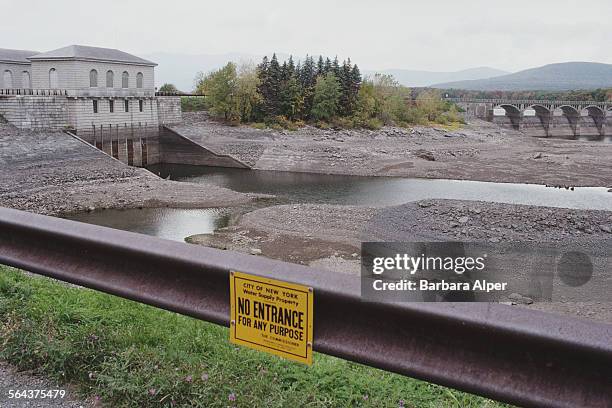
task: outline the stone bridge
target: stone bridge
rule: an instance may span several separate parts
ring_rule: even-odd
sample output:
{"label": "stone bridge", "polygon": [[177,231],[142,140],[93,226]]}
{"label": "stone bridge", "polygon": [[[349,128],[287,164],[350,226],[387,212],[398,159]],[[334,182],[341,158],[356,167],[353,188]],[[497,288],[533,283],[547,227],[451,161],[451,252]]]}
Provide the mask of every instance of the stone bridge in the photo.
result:
{"label": "stone bridge", "polygon": [[479,99],[449,98],[448,100],[455,103],[465,110],[466,119],[475,117],[496,123],[503,127],[509,127],[537,137],[556,137],[573,138],[602,139],[612,137],[612,102],[580,101],[534,100],[488,99]]}

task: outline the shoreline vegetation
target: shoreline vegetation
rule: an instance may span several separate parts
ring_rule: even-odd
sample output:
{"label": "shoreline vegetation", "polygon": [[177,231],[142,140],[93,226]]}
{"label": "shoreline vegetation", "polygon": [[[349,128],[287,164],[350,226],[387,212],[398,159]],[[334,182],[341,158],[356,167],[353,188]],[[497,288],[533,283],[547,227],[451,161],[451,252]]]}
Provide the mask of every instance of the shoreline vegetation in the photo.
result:
{"label": "shoreline vegetation", "polygon": [[23,370],[28,370],[77,387],[80,393],[95,401],[95,406],[132,407],[284,407],[291,406],[336,407],[503,407],[507,405],[444,387],[317,353],[312,368],[230,344],[226,328],[92,290],[65,285],[48,278],[29,276],[16,269],[0,266],[0,358]]}
{"label": "shoreline vegetation", "polygon": [[[261,129],[267,128],[295,130],[308,124],[325,129],[334,128],[339,129],[362,128],[375,130],[387,125],[402,127],[418,125],[440,125],[458,128],[464,121],[457,106],[442,99],[439,91],[427,89],[413,90],[401,85],[390,75],[377,74],[372,77],[362,78],[359,68],[348,59],[340,63],[337,58],[332,59],[319,56],[317,61],[310,55],[295,65],[292,56],[281,64],[274,53],[271,59],[265,56],[259,65],[245,64],[238,66],[232,62],[217,70],[207,74],[199,73],[196,79],[196,93],[206,95],[206,98],[182,98],[184,111],[207,110],[217,119],[234,126],[245,124]],[[171,89],[172,85],[166,84],[163,89]]]}

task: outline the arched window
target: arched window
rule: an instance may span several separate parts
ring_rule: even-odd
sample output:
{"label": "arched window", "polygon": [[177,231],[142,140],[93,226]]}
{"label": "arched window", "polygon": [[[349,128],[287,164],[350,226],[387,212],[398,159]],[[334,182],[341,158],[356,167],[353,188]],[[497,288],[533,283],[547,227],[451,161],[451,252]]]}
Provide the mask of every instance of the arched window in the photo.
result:
{"label": "arched window", "polygon": [[55,68],[51,68],[49,71],[49,87],[53,89],[55,89],[59,87],[58,84],[58,78],[57,71]]}
{"label": "arched window", "polygon": [[109,70],[106,74],[106,87],[109,88],[113,88],[114,86],[114,75],[113,71]]}
{"label": "arched window", "polygon": [[26,89],[30,89],[31,88],[31,84],[30,73],[27,71],[23,71],[22,74],[22,88]]}
{"label": "arched window", "polygon": [[98,87],[98,75],[97,70],[93,69],[90,72],[90,87]]}
{"label": "arched window", "polygon": [[9,70],[5,70],[3,74],[3,87],[6,88],[13,88],[13,83],[12,72]]}
{"label": "arched window", "polygon": [[127,71],[124,71],[122,74],[122,88],[128,88],[129,86],[129,75]]}
{"label": "arched window", "polygon": [[142,72],[138,72],[137,75],[137,88],[143,88],[143,74]]}

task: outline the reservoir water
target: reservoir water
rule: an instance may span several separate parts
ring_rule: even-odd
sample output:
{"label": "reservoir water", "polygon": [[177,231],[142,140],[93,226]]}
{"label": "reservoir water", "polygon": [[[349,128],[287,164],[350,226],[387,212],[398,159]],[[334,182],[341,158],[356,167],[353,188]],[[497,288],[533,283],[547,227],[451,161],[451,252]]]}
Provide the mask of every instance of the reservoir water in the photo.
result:
{"label": "reservoir water", "polygon": [[[182,165],[159,165],[148,168],[154,173],[173,180],[200,183],[210,183],[237,191],[277,195],[276,203],[311,203],[345,205],[372,206],[396,205],[426,199],[458,199],[579,209],[612,210],[612,194],[602,187],[583,187],[570,190],[548,187],[542,185],[499,183],[453,180],[347,176],[250,170]],[[227,211],[212,209],[185,209],[158,208],[154,209],[105,210],[75,215],[70,218],[79,221],[158,236],[163,238],[181,241],[188,236],[200,233],[209,233],[227,224],[229,219]]]}

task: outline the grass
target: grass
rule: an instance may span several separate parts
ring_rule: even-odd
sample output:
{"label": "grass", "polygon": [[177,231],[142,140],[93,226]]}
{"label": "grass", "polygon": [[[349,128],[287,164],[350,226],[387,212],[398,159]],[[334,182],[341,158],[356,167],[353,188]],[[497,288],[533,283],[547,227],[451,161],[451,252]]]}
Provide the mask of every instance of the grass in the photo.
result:
{"label": "grass", "polygon": [[22,369],[33,370],[49,377],[76,385],[84,396],[95,396],[106,406],[121,407],[398,407],[500,407],[504,405],[486,399],[320,354],[315,354],[314,366],[307,367],[230,344],[226,328],[90,290],[71,287],[49,279],[28,276],[17,270],[0,266],[0,358]]}

